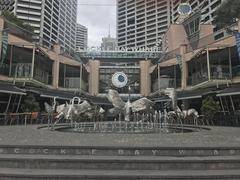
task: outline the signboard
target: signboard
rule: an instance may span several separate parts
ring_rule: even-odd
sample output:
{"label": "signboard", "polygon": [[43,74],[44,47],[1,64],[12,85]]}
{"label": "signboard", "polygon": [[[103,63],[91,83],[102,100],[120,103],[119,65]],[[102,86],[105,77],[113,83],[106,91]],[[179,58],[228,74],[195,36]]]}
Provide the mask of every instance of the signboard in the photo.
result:
{"label": "signboard", "polygon": [[125,73],[123,72],[115,72],[117,73],[113,74],[112,79],[112,83],[115,87],[120,88],[122,88],[126,86],[128,81],[128,79]]}
{"label": "signboard", "polygon": [[190,5],[187,3],[181,3],[178,7],[177,12],[178,10],[179,15],[190,15],[192,13],[192,9]]}

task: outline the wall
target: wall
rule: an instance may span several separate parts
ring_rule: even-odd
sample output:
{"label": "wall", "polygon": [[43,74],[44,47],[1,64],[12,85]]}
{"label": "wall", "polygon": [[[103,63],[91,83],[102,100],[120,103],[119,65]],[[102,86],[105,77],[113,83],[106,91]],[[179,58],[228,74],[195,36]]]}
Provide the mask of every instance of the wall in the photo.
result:
{"label": "wall", "polygon": [[[166,53],[174,50],[178,48],[182,44],[189,44],[189,41],[183,25],[181,24],[171,24],[168,30],[163,38],[163,49],[165,50],[167,49]],[[200,24],[200,38],[206,37],[207,36],[213,33],[213,26],[211,25],[202,24],[201,26]],[[212,42],[214,40],[210,39],[208,39]],[[206,41],[203,43],[207,43]]]}

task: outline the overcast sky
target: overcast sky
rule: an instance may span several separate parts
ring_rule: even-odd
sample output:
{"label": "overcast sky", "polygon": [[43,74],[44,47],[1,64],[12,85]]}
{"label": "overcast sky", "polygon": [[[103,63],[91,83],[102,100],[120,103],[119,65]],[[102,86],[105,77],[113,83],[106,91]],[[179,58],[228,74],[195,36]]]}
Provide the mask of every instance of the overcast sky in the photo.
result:
{"label": "overcast sky", "polygon": [[[88,46],[99,46],[101,45],[102,37],[104,37],[108,36],[109,26],[110,24],[111,30],[111,35],[112,37],[116,37],[116,6],[105,6],[108,5],[116,5],[116,0],[78,0],[78,14],[77,21],[88,28]],[[83,4],[89,4],[87,5],[81,5]],[[101,4],[102,6],[99,5]]]}

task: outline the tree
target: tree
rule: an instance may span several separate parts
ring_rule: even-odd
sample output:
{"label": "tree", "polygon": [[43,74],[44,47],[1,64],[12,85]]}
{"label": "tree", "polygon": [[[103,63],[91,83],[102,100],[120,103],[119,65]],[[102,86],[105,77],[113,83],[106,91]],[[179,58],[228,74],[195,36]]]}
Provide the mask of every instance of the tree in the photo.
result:
{"label": "tree", "polygon": [[3,15],[7,20],[16,25],[32,33],[34,32],[34,29],[30,24],[26,23],[20,19],[16,18],[18,17],[16,16],[12,13],[8,11],[5,11],[4,10]]}
{"label": "tree", "polygon": [[238,0],[225,0],[221,6],[220,6],[216,12],[215,23],[216,24],[218,28],[224,28],[236,22],[240,17],[240,1]]}
{"label": "tree", "polygon": [[202,113],[208,120],[212,120],[215,114],[220,111],[221,108],[220,107],[219,102],[215,101],[212,96],[209,96],[207,97],[203,100],[201,109]]}
{"label": "tree", "polygon": [[24,112],[39,112],[40,110],[39,104],[36,100],[35,96],[32,94],[28,94],[25,99],[22,108]]}

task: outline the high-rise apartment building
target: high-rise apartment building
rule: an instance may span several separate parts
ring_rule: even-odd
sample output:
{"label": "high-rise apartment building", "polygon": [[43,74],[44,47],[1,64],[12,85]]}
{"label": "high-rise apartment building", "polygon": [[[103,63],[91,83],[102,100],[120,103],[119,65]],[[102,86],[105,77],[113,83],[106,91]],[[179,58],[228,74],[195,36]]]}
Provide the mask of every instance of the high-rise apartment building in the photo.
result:
{"label": "high-rise apartment building", "polygon": [[44,42],[47,46],[49,42],[53,43],[58,41],[63,49],[66,51],[74,51],[75,49],[76,28],[77,14],[77,0],[57,0],[59,1],[53,0],[45,0],[44,4],[43,5],[43,9],[41,23],[40,38],[41,36]]}
{"label": "high-rise apartment building", "polygon": [[29,24],[34,27],[34,32],[36,35],[35,39],[36,37],[39,41],[40,39],[41,22],[42,14],[42,9],[44,5],[42,1],[41,0],[33,1],[32,3],[22,0],[17,0],[15,6],[14,12],[18,18]]}
{"label": "high-rise apartment building", "polygon": [[[76,28],[77,14],[77,0],[19,0],[15,0],[14,3],[8,3],[8,8],[5,7],[6,10],[10,10],[20,19],[34,27],[34,32],[40,43],[47,46],[51,46],[51,44],[58,42],[65,51],[74,51],[75,49]],[[8,2],[13,2],[13,0],[5,0],[5,5]]]}
{"label": "high-rise apartment building", "polygon": [[224,0],[118,0],[117,5],[117,39],[119,47],[157,47],[170,24],[176,22],[179,16],[177,11],[179,4],[185,2],[189,3],[193,10],[201,9],[202,15],[202,22],[209,23],[213,21],[214,13]]}
{"label": "high-rise apartment building", "polygon": [[0,9],[1,13],[3,11],[9,10],[7,11],[12,11],[14,8],[15,0],[1,0],[0,3]]}
{"label": "high-rise apartment building", "polygon": [[86,48],[87,48],[88,44],[88,29],[84,26],[80,24],[77,24],[76,31],[76,50],[82,49],[82,50]]}
{"label": "high-rise apartment building", "polygon": [[157,43],[158,39],[164,34],[167,28],[171,21],[170,16],[171,13],[170,2],[169,0],[118,0],[117,9],[117,31],[118,47],[154,47]]}
{"label": "high-rise apartment building", "polygon": [[177,11],[178,7],[180,3],[189,3],[193,11],[200,9],[202,14],[202,22],[205,23],[211,23],[215,20],[214,19],[215,14],[214,14],[217,9],[221,4],[224,0],[181,0],[172,0],[171,4],[172,12],[171,14],[173,22],[176,22],[179,15]]}

